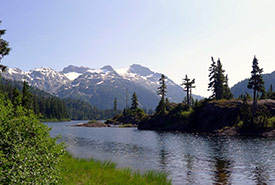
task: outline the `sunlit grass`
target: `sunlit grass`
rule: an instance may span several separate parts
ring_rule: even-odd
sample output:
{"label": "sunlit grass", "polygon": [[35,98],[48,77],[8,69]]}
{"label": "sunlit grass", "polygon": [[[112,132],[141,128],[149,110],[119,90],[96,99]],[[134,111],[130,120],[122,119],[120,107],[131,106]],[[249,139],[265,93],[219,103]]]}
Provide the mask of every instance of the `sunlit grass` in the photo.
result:
{"label": "sunlit grass", "polygon": [[115,163],[109,162],[103,162],[92,159],[86,160],[88,159],[77,159],[67,154],[64,159],[61,170],[62,178],[61,184],[72,185],[80,184],[91,185],[125,185],[129,184],[134,185],[146,185],[144,184],[152,185],[168,185],[172,183],[168,179],[166,174],[160,172],[150,171],[140,174],[142,173],[135,172],[129,169],[125,168],[123,169],[117,168]]}

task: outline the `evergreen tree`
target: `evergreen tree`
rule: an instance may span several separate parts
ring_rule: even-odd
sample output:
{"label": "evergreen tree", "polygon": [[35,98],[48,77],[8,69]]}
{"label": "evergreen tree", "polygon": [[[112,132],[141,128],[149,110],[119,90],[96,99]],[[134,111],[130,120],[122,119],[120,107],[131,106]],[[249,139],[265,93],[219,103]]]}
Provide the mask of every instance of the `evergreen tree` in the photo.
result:
{"label": "evergreen tree", "polygon": [[270,87],[267,93],[267,98],[272,99],[273,89],[272,83],[271,85],[270,83]]}
{"label": "evergreen tree", "polygon": [[192,94],[192,88],[194,88],[196,87],[192,85],[195,84],[195,80],[194,78],[191,82],[191,78],[190,80],[186,74],[186,76],[183,80],[183,83],[180,85],[184,85],[184,91],[186,91],[187,95],[186,94],[187,105],[190,106],[191,106]]}
{"label": "evergreen tree", "polygon": [[14,107],[21,106],[22,102],[22,100],[20,92],[16,87],[14,87],[11,100]]}
{"label": "evergreen tree", "polygon": [[233,97],[233,96],[228,85],[228,78],[227,74],[226,77],[224,74],[225,70],[223,70],[221,61],[218,58],[217,63],[215,62],[213,57],[211,57],[212,63],[209,69],[209,79],[208,90],[211,90],[213,93],[211,97],[212,98],[218,100],[225,98],[223,99],[229,99]]}
{"label": "evergreen tree", "polygon": [[222,69],[222,65],[220,61],[220,60],[219,58],[217,62],[216,75],[216,82],[215,86],[216,92],[216,99],[219,100],[223,98],[224,88],[225,79],[224,74],[225,71]]}
{"label": "evergreen tree", "polygon": [[233,97],[233,95],[229,87],[228,82],[228,75],[225,76],[224,91],[223,98],[226,99],[232,99]]}
{"label": "evergreen tree", "polygon": [[135,92],[134,92],[131,99],[132,100],[131,107],[132,110],[136,110],[137,109],[139,104],[137,96]]}
{"label": "evergreen tree", "polygon": [[31,100],[32,94],[30,92],[28,83],[25,81],[23,82],[22,97],[22,106],[26,108],[26,109],[30,109],[31,107]]}
{"label": "evergreen tree", "polygon": [[252,64],[251,78],[250,78],[247,86],[249,89],[253,89],[253,115],[255,115],[257,108],[257,100],[258,92],[263,92],[264,90],[264,82],[262,77],[263,69],[259,67],[258,62],[258,60],[255,55]]}
{"label": "evergreen tree", "polygon": [[217,66],[215,61],[213,57],[211,57],[212,63],[210,67],[209,68],[209,73],[208,78],[209,76],[209,81],[210,81],[208,85],[208,91],[212,91],[213,93],[211,97],[212,98],[216,98],[216,91],[215,87],[216,81],[216,70]]}
{"label": "evergreen tree", "polygon": [[116,115],[117,111],[117,98],[115,96],[114,103],[114,112]]}
{"label": "evergreen tree", "polygon": [[156,113],[159,113],[164,114],[166,110],[165,96],[167,91],[166,89],[167,87],[165,83],[166,78],[162,73],[160,80],[159,78],[160,87],[158,87],[158,91],[157,92],[159,96],[160,94],[161,98],[161,99],[157,107],[156,108]]}
{"label": "evergreen tree", "polygon": [[[2,59],[2,58],[7,55],[8,55],[10,51],[9,44],[8,42],[1,38],[3,34],[4,35],[6,31],[7,30],[1,30],[0,28],[0,63]],[[1,64],[0,65],[0,70],[3,71],[5,70],[7,66],[5,66]],[[1,20],[0,23],[1,25]]]}
{"label": "evergreen tree", "polygon": [[158,96],[159,94],[164,101],[165,97],[165,96],[167,92],[166,88],[167,88],[166,84],[165,83],[166,78],[162,73],[160,80],[159,78],[160,87],[158,87]]}

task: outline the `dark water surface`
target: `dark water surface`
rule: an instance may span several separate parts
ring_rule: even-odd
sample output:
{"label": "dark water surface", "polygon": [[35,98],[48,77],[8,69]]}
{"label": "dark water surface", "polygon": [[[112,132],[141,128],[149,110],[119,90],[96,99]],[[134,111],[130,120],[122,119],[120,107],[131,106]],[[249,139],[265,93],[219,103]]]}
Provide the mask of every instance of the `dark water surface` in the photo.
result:
{"label": "dark water surface", "polygon": [[54,136],[61,134],[62,138],[61,140],[66,142],[68,149],[74,156],[84,158],[92,157],[101,160],[110,160],[117,163],[119,167],[129,167],[133,169],[143,171],[152,169],[167,172],[172,180],[173,184],[244,184],[248,185],[259,184],[275,184],[275,139],[267,138],[247,138],[229,137],[199,136],[192,134],[146,131],[141,131],[134,128],[96,128],[74,127],[70,126],[84,121],[71,121],[73,122],[45,123],[52,128],[51,135]]}

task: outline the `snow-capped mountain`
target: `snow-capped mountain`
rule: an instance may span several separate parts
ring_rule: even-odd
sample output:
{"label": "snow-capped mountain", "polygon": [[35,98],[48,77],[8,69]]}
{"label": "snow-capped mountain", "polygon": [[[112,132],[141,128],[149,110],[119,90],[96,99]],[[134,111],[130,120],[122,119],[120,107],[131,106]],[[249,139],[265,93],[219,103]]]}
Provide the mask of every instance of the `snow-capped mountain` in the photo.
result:
{"label": "snow-capped mountain", "polygon": [[[129,67],[116,70],[120,76],[124,78],[125,79],[129,80],[143,86],[147,89],[153,91],[151,92],[156,93],[157,89],[159,86],[159,80],[161,76],[161,73],[156,73],[147,68],[140,65],[134,64]],[[184,99],[185,95],[183,91],[182,87],[181,87],[168,78],[166,82],[167,88],[167,95],[170,101],[173,102],[180,102]]]}
{"label": "snow-capped mountain", "polygon": [[49,92],[52,94],[56,94],[58,89],[62,86],[67,84],[70,83],[70,79],[67,78],[64,74],[57,72],[50,68],[37,68],[28,72],[25,72],[17,68],[8,68],[7,71],[2,74],[3,77],[9,79],[16,81],[23,81],[23,80],[27,81],[30,85],[38,88],[47,92]]}
{"label": "snow-capped mountain", "polygon": [[[130,106],[132,92],[136,92],[142,107],[151,108],[155,108],[160,98],[156,93],[159,83],[160,73],[156,73],[147,68],[133,63],[130,67],[116,70],[108,65],[98,69],[93,69],[86,67],[69,66],[64,68],[60,73],[50,68],[40,68],[25,72],[17,68],[10,68],[1,75],[5,78],[17,81],[21,81],[26,80],[29,84],[47,92],[57,95],[62,98],[69,97],[84,100],[101,109],[112,108],[114,99],[117,98],[118,106],[120,109],[124,108],[126,104]],[[166,83],[168,92],[167,96],[171,102],[181,102],[186,94],[181,87],[168,78]],[[196,95],[195,98],[199,98]]]}

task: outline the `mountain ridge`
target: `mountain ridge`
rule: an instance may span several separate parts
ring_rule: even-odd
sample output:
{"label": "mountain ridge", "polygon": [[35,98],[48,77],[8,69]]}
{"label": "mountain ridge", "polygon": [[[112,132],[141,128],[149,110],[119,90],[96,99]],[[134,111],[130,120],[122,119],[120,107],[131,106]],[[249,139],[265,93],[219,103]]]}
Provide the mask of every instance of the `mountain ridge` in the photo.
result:
{"label": "mountain ridge", "polygon": [[[253,94],[253,90],[252,89],[248,89],[247,86],[249,78],[245,78],[247,79],[242,80],[234,85],[235,86],[232,86],[231,90],[235,98],[237,98],[242,94],[243,94],[247,93],[251,95]],[[262,75],[265,83],[265,88],[267,92],[271,85],[272,84],[274,90],[275,86],[275,71],[272,71],[274,72],[264,74]]]}
{"label": "mountain ridge", "polygon": [[[17,81],[25,80],[32,86],[34,86],[40,89],[63,98],[74,98],[86,101],[101,109],[109,109],[113,107],[114,98],[117,98],[119,109],[123,109],[127,104],[129,106],[132,93],[136,92],[140,101],[141,107],[151,109],[155,108],[160,98],[156,92],[159,85],[159,79],[162,73],[153,72],[148,68],[137,64],[133,64],[127,68],[115,69],[111,65],[106,65],[101,68],[97,69],[81,66],[80,67],[72,65],[63,68],[63,70],[59,72],[47,67],[37,68],[28,72],[25,72],[18,68],[8,68],[6,72],[2,74],[3,77],[9,79]],[[186,94],[181,87],[170,79],[167,78],[167,96],[170,102],[182,102]],[[194,95],[194,98],[201,99],[201,97]]]}

